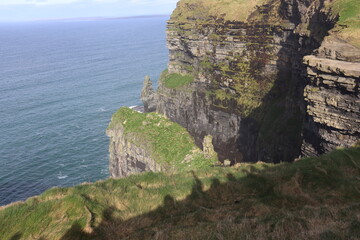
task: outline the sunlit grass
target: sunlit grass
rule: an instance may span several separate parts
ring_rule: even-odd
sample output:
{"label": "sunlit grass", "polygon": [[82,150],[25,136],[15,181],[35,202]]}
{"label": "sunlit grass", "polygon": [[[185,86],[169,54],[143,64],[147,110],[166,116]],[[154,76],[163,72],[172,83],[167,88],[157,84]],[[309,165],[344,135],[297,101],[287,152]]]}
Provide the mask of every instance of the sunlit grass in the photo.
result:
{"label": "sunlit grass", "polygon": [[[216,167],[170,175],[162,173],[146,173],[116,180],[110,179],[92,184],[85,184],[70,188],[54,188],[39,196],[6,208],[0,211],[0,235],[4,239],[9,239],[17,234],[23,239],[105,239],[121,239],[127,237],[131,239],[152,239],[157,233],[177,239],[202,239],[212,239],[220,235],[227,239],[238,239],[242,237],[282,239],[290,237],[304,237],[308,239],[326,239],[321,237],[333,235],[342,239],[350,239],[358,235],[356,217],[360,212],[359,200],[360,196],[360,148],[338,149],[324,156],[304,159],[294,163],[286,163],[277,165],[269,164],[244,164],[231,168]],[[338,224],[340,218],[343,224]]]}

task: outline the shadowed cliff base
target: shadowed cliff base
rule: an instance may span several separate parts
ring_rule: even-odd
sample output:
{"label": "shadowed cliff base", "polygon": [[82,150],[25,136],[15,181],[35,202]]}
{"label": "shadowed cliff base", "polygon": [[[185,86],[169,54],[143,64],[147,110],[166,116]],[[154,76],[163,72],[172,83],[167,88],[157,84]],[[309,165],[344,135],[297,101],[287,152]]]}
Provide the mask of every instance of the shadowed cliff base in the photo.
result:
{"label": "shadowed cliff base", "polygon": [[[276,62],[277,73],[273,86],[262,99],[261,105],[251,111],[249,115],[241,121],[239,131],[237,143],[239,151],[243,156],[243,161],[250,162],[255,162],[260,161],[277,163],[285,161],[292,162],[301,155],[301,146],[303,138],[302,129],[306,111],[306,105],[304,101],[304,89],[307,83],[306,78],[306,67],[303,63],[303,57],[311,54],[319,47],[324,38],[334,26],[337,20],[323,12],[323,1],[317,1],[320,3],[309,12],[307,27],[306,26],[307,34],[300,34],[292,27],[274,31],[274,36],[287,36],[282,39],[280,43],[281,47],[276,55],[278,60]],[[306,4],[301,6],[297,1],[282,1],[278,11],[280,16],[293,24],[295,28],[305,24],[304,17],[299,13],[304,11]],[[266,60],[261,59],[260,63],[256,62],[252,63],[252,69],[265,69]],[[267,23],[266,15],[262,20],[263,24]],[[277,1],[272,1],[268,7],[269,7]],[[271,59],[271,53],[266,57]]]}
{"label": "shadowed cliff base", "polygon": [[211,168],[175,175],[165,175],[161,173],[148,173],[117,180],[110,179],[105,181],[68,188],[55,188],[25,202],[8,207],[0,211],[0,219],[7,219],[0,222],[0,235],[4,239],[59,239],[63,240],[116,239],[330,239],[357,239],[359,235],[360,193],[360,147],[335,151],[319,158],[303,159],[292,164],[286,163],[276,165],[270,164],[245,164],[232,168]]}

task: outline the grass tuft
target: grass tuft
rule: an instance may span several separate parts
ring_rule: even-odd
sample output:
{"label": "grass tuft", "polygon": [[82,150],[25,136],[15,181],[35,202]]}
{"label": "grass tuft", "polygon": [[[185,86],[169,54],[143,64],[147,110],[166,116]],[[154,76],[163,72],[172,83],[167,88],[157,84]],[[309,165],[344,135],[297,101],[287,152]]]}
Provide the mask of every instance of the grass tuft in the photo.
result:
{"label": "grass tuft", "polygon": [[168,74],[167,71],[163,73],[160,79],[161,82],[163,83],[165,87],[174,89],[179,88],[183,86],[187,85],[193,82],[194,81],[194,77],[190,75],[183,75],[175,73],[171,74]]}

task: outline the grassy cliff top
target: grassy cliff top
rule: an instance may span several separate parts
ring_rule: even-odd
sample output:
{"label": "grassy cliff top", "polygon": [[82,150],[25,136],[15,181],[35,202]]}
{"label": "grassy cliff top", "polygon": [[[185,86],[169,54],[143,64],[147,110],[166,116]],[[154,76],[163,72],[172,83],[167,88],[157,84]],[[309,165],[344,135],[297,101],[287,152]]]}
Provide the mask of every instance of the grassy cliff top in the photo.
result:
{"label": "grassy cliff top", "polygon": [[[280,24],[280,19],[278,11],[280,1],[260,0],[180,0],[171,17],[174,20],[180,22],[186,22],[192,19],[208,20],[210,17],[221,18],[225,20],[246,22],[251,14],[255,12],[257,8],[266,4],[271,5],[267,14],[268,23]],[[339,20],[334,30],[335,30],[337,36],[349,42],[355,46],[360,47],[360,5],[358,0],[325,0],[325,7],[330,10],[333,16],[339,15]]]}
{"label": "grassy cliff top", "polygon": [[341,38],[351,43],[355,46],[360,48],[360,2],[357,0],[336,0],[327,4],[327,7],[330,8],[335,15],[339,15],[339,20],[333,32]]}
{"label": "grassy cliff top", "polygon": [[224,18],[224,20],[237,21],[245,21],[251,13],[255,11],[256,7],[261,5],[267,2],[269,0],[180,0],[178,4],[172,15],[172,19],[180,21],[185,21],[190,18],[200,18],[206,19],[210,16]]}
{"label": "grassy cliff top", "polygon": [[169,74],[168,70],[164,70],[161,75],[160,78],[161,83],[166,87],[168,88],[175,89],[180,88],[189,84],[193,82],[194,81],[194,77],[191,75],[183,75],[176,73]]}
{"label": "grassy cliff top", "polygon": [[69,188],[53,188],[38,196],[21,203],[17,203],[0,210],[0,239],[59,239],[63,240],[112,239],[357,239],[360,233],[360,222],[358,217],[360,213],[360,148],[338,150],[320,157],[303,159],[294,163],[285,163],[277,165],[267,164],[246,164],[233,168],[211,168],[169,175],[162,173],[146,173],[116,180],[110,179],[91,184],[85,184]]}
{"label": "grassy cliff top", "polygon": [[[118,126],[124,128],[124,134],[126,135],[126,139],[136,145],[140,146],[149,151],[153,159],[158,162],[167,164],[177,170],[187,169],[188,167],[194,168],[210,166],[215,161],[203,158],[202,152],[195,144],[193,137],[189,134],[185,128],[178,124],[169,120],[163,116],[156,113],[140,113],[126,107],[121,107],[113,116],[107,131],[116,130]],[[186,163],[182,160],[188,155],[192,155],[192,161]]]}

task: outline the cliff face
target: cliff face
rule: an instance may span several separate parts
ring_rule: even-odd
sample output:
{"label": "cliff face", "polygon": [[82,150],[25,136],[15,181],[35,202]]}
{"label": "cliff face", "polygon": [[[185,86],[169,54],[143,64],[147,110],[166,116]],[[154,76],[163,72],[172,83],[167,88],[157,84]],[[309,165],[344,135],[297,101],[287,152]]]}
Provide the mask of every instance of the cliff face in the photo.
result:
{"label": "cliff face", "polygon": [[124,133],[124,128],[120,123],[117,126],[107,131],[107,134],[110,138],[110,147],[109,145],[110,158],[109,171],[112,177],[116,178],[119,177],[125,177],[132,174],[147,171],[155,172],[159,172],[163,170],[164,166],[162,164],[158,163],[152,158],[148,148],[145,146],[138,146],[135,144],[142,141],[138,136],[126,136]]}
{"label": "cliff face", "polygon": [[[221,160],[228,158],[233,162],[246,161],[263,161],[268,162],[291,161],[300,155],[318,154],[340,145],[334,139],[334,135],[341,133],[340,139],[346,139],[346,146],[353,144],[358,138],[358,122],[354,121],[351,126],[343,122],[359,119],[358,84],[358,77],[345,75],[335,70],[330,78],[325,77],[326,81],[336,81],[326,87],[318,86],[317,96],[331,95],[339,99],[347,98],[347,105],[337,108],[339,119],[325,122],[320,115],[335,107],[316,105],[315,91],[310,91],[312,85],[316,84],[314,72],[323,76],[316,67],[318,59],[331,56],[337,57],[339,61],[356,61],[356,54],[349,56],[348,46],[342,47],[338,44],[336,49],[325,44],[323,39],[334,26],[339,17],[332,12],[328,2],[323,0],[265,1],[257,1],[257,7],[245,5],[241,2],[230,1],[229,9],[223,9],[225,5],[203,1],[181,0],[168,23],[167,40],[169,51],[169,70],[162,75],[156,97],[156,111],[187,128],[200,147],[204,136],[211,134],[214,138],[214,146]],[[192,81],[176,87],[166,83],[176,76],[192,76]],[[231,8],[240,6],[247,9],[250,14],[240,16],[227,14]],[[343,86],[337,82],[344,78],[353,88],[344,94]],[[303,62],[304,55],[318,54],[312,61]],[[340,127],[329,133],[328,129],[333,127],[330,122]],[[331,141],[328,145],[318,148],[325,141]]]}
{"label": "cliff face", "polygon": [[[336,49],[336,45],[332,48],[322,52],[327,53],[324,58],[313,56],[306,56],[304,60],[307,67],[307,73],[306,78],[308,83],[305,89],[305,100],[307,104],[307,113],[304,128],[304,142],[302,146],[302,153],[307,156],[320,154],[330,151],[339,146],[344,147],[348,147],[360,140],[360,103],[359,94],[360,72],[360,62],[354,62],[346,61],[347,58],[356,61],[360,56],[360,49],[352,49],[350,45],[346,51],[331,54]],[[344,61],[338,60],[340,57]]]}
{"label": "cliff face", "polygon": [[109,170],[112,177],[116,178],[129,176],[129,175],[146,171],[157,172],[169,172],[186,170],[187,168],[195,169],[199,167],[206,167],[211,165],[218,161],[216,154],[211,152],[212,146],[211,139],[206,141],[206,151],[202,151],[194,144],[194,140],[184,128],[177,124],[155,113],[143,114],[127,108],[120,108],[113,116],[110,124],[107,130],[107,134],[110,138],[110,145],[109,149],[110,155],[110,162]]}

